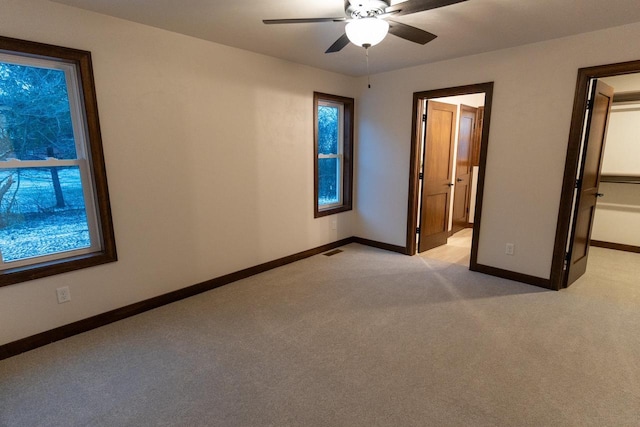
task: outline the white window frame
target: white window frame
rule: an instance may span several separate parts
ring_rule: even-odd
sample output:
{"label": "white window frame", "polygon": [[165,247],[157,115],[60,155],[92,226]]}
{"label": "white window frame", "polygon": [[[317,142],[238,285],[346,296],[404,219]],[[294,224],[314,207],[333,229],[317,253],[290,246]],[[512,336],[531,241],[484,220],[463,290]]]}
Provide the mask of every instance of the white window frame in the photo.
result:
{"label": "white window frame", "polygon": [[37,263],[50,261],[93,252],[100,250],[102,245],[100,236],[93,188],[94,188],[87,149],[86,126],[79,90],[79,84],[76,67],[72,64],[59,62],[60,61],[29,57],[13,54],[0,53],[0,62],[31,67],[59,70],[64,72],[65,76],[76,151],[76,159],[66,160],[51,158],[44,160],[35,160],[23,161],[15,159],[0,162],[0,170],[33,169],[71,166],[79,168],[83,192],[85,209],[91,245],[87,247],[73,250],[67,250],[45,255],[26,258],[5,262],[0,249],[0,270],[25,266]]}

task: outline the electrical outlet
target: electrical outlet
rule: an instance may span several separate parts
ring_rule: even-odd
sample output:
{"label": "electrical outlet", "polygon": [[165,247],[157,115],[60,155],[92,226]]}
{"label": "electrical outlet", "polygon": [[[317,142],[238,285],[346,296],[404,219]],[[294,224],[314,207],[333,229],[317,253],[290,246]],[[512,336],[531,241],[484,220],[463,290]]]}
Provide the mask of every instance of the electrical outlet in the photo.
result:
{"label": "electrical outlet", "polygon": [[71,300],[70,290],[68,286],[64,286],[56,289],[58,304],[68,302]]}
{"label": "electrical outlet", "polygon": [[512,243],[508,243],[507,242],[505,251],[506,255],[510,255],[512,256],[514,255],[515,245]]}
{"label": "electrical outlet", "polygon": [[331,221],[331,229],[333,230],[337,230],[337,221],[334,217]]}

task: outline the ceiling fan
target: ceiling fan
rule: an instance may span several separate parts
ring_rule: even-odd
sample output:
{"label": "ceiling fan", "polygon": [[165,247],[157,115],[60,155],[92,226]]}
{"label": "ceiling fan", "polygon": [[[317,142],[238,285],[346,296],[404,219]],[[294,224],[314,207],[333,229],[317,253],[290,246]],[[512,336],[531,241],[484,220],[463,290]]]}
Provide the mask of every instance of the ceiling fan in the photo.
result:
{"label": "ceiling fan", "polygon": [[345,17],[327,18],[272,19],[262,20],[266,24],[288,24],[334,22],[347,22],[345,33],[334,43],[329,47],[325,53],[331,53],[340,51],[350,42],[367,49],[380,42],[390,33],[401,38],[423,45],[435,39],[437,36],[424,30],[395,21],[389,18],[425,11],[463,2],[468,0],[409,0],[392,5],[390,0],[345,0]]}

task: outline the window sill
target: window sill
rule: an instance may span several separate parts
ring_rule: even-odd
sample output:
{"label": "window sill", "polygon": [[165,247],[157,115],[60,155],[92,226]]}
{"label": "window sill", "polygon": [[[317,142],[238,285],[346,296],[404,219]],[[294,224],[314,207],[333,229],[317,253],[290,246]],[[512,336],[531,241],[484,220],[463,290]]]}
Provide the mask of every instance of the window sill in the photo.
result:
{"label": "window sill", "polygon": [[67,258],[19,267],[7,269],[0,272],[0,287],[1,287],[59,274],[117,261],[117,255],[114,249],[110,251],[103,251],[80,255],[73,257]]}
{"label": "window sill", "polygon": [[339,206],[321,210],[316,209],[315,213],[314,218],[317,218],[331,215],[343,212],[352,210],[352,206],[350,205],[341,205],[343,206]]}

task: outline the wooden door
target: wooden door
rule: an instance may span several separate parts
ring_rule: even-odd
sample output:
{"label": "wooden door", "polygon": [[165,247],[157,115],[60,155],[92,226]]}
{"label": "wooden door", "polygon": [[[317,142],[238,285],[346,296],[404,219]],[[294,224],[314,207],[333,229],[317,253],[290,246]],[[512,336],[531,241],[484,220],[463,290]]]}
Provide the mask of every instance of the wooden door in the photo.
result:
{"label": "wooden door", "polygon": [[473,137],[472,160],[472,166],[479,166],[480,160],[481,143],[484,118],[484,106],[482,106],[477,108],[475,122],[475,127]]}
{"label": "wooden door", "polygon": [[573,223],[567,259],[571,260],[567,263],[566,281],[567,287],[585,273],[587,263],[590,238],[597,200],[600,195],[598,191],[601,168],[608,124],[614,89],[600,81],[596,81],[593,86],[590,100],[590,110],[585,129],[584,144],[581,161],[579,177],[576,183],[576,198],[574,204]]}
{"label": "wooden door", "polygon": [[419,253],[447,243],[449,215],[451,196],[454,142],[457,118],[457,106],[434,101],[427,101],[425,142],[424,149],[420,231],[419,240]]}
{"label": "wooden door", "polygon": [[473,137],[477,108],[461,105],[459,124],[457,149],[456,160],[456,177],[454,190],[452,232],[454,233],[463,229],[469,227],[469,210],[471,187],[472,161]]}

